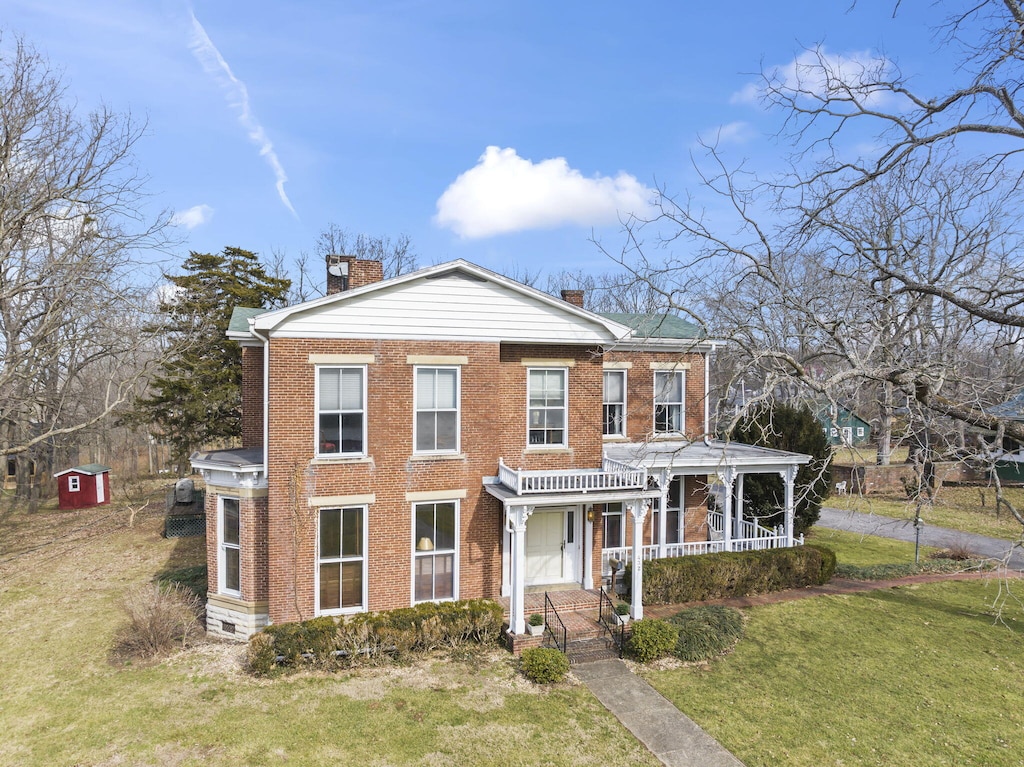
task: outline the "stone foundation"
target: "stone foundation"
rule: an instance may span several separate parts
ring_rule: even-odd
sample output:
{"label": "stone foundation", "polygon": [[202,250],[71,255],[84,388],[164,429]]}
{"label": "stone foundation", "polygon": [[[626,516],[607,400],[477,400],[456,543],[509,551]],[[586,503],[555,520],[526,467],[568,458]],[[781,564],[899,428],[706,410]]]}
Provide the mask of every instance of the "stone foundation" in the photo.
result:
{"label": "stone foundation", "polygon": [[266,602],[258,603],[246,602],[242,600],[218,594],[212,594],[208,596],[207,611],[207,633],[212,636],[240,641],[246,641],[253,635],[269,624],[268,610]]}

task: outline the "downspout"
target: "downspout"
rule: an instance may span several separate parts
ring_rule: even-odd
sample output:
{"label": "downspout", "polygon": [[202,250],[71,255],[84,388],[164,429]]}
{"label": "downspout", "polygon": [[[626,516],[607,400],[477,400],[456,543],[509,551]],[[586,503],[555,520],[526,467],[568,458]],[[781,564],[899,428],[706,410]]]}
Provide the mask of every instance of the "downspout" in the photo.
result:
{"label": "downspout", "polygon": [[263,404],[263,469],[264,481],[268,480],[269,429],[269,335],[263,336],[256,330],[253,323],[250,323],[250,332],[264,343],[263,384],[264,389]]}

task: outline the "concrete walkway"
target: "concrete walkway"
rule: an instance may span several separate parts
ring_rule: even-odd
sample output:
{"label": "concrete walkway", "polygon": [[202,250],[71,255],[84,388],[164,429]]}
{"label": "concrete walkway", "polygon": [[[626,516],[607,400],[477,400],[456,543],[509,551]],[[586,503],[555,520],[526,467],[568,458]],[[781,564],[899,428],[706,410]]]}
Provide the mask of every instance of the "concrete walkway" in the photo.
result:
{"label": "concrete walkway", "polygon": [[640,677],[633,674],[621,660],[613,659],[578,665],[573,668],[573,674],[583,682],[606,708],[642,743],[667,767],[744,767],[740,761]]}
{"label": "concrete walkway", "polygon": [[[948,529],[926,524],[921,530],[920,545],[942,548],[961,545],[978,555],[1003,560],[1009,555],[1008,567],[1018,570],[1024,569],[1024,551],[1013,547],[1012,541]],[[896,539],[914,543],[915,531],[911,520],[899,519],[873,514],[829,508],[823,508],[816,526]]]}

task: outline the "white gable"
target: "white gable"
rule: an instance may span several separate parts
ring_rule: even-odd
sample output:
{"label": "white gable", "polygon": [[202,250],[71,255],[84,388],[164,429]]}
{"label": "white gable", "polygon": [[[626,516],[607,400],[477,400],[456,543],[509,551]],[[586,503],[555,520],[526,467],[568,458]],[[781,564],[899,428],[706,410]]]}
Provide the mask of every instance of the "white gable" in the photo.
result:
{"label": "white gable", "polygon": [[276,337],[440,340],[600,343],[607,343],[625,335],[629,329],[563,302],[481,270],[457,268],[439,272],[435,267],[411,279],[398,279],[347,294],[339,294],[301,306],[266,314],[256,320],[256,328],[270,331]]}

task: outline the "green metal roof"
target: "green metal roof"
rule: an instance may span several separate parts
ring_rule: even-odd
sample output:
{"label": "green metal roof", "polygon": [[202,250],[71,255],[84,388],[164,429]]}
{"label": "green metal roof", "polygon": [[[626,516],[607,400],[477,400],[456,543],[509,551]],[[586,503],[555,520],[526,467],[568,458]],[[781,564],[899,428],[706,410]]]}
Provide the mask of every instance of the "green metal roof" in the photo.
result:
{"label": "green metal roof", "polygon": [[249,327],[248,320],[253,317],[266,312],[267,310],[262,308],[240,307],[234,307],[229,323],[228,332],[234,332],[245,333],[249,331]]}
{"label": "green metal roof", "polygon": [[636,336],[647,338],[686,339],[695,340],[702,339],[706,336],[698,325],[671,314],[641,313],[600,313],[600,316],[627,326],[633,330]]}
{"label": "green metal roof", "polygon": [[55,478],[70,473],[75,473],[91,475],[97,475],[111,471],[110,467],[96,463],[92,463],[78,466],[58,472],[53,475]]}

